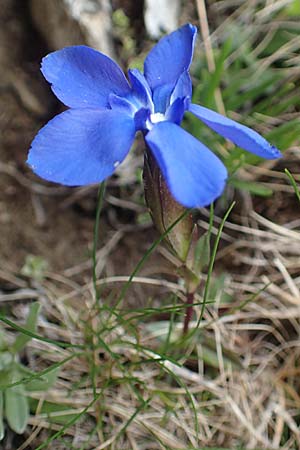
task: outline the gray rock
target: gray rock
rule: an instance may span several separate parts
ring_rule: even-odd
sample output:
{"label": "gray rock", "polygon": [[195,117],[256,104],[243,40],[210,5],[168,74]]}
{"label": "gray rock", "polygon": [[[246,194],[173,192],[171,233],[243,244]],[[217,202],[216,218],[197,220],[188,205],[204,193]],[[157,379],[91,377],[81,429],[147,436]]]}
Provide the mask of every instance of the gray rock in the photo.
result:
{"label": "gray rock", "polygon": [[37,27],[52,51],[70,45],[86,44],[101,51],[106,54],[113,56],[113,46],[111,36],[111,7],[110,0],[31,0],[30,5],[33,19]]}
{"label": "gray rock", "polygon": [[164,33],[168,33],[173,31],[178,27],[180,12],[180,0],[145,0],[145,7],[144,20],[147,31],[150,37],[154,38],[158,38]]}

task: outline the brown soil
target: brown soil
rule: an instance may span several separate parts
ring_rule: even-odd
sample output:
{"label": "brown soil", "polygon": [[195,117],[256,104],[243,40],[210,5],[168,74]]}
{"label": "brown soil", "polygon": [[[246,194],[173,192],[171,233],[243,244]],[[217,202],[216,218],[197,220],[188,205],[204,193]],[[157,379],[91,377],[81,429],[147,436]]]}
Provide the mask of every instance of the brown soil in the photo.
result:
{"label": "brown soil", "polygon": [[[34,176],[26,166],[27,153],[32,139],[39,128],[56,113],[60,112],[61,107],[54,97],[45,81],[39,73],[39,63],[41,56],[48,52],[47,47],[32,25],[25,1],[20,11],[20,2],[13,0],[5,0],[0,15],[0,60],[4,69],[1,74],[0,93],[0,131],[1,135],[0,152],[0,228],[1,232],[0,259],[2,268],[8,267],[18,272],[23,265],[28,254],[41,256],[48,262],[51,270],[61,271],[86,259],[91,252],[97,187],[91,189],[78,200],[69,201],[78,190],[46,183]],[[122,260],[120,266],[124,274],[128,272],[126,268],[128,262],[136,260],[136,245],[129,250],[120,248],[116,262]],[[108,230],[112,231],[111,222],[104,211],[100,233],[102,239],[106,240]],[[138,228],[130,231],[137,237]],[[127,258],[119,257],[126,253]],[[66,202],[72,204],[65,207]]]}

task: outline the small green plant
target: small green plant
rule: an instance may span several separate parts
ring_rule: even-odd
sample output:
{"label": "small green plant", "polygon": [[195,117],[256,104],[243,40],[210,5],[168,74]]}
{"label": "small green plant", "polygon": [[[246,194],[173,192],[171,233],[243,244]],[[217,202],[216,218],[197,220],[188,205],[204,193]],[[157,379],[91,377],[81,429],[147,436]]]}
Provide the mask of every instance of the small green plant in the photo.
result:
{"label": "small green plant", "polygon": [[27,255],[25,261],[25,263],[21,270],[21,274],[27,277],[29,277],[35,280],[36,281],[42,281],[44,277],[44,274],[48,267],[48,264],[46,260],[39,256],[31,255]]}
{"label": "small green plant", "polygon": [[32,372],[20,362],[20,354],[26,345],[31,339],[30,333],[36,333],[37,322],[40,305],[39,303],[32,303],[30,307],[26,322],[25,328],[29,333],[27,334],[22,333],[17,336],[13,343],[9,344],[4,332],[0,328],[0,441],[5,437],[5,421],[13,431],[19,434],[24,432],[27,424],[30,412],[29,403],[29,391],[46,390],[56,381],[57,370],[50,372],[47,377],[38,375]]}

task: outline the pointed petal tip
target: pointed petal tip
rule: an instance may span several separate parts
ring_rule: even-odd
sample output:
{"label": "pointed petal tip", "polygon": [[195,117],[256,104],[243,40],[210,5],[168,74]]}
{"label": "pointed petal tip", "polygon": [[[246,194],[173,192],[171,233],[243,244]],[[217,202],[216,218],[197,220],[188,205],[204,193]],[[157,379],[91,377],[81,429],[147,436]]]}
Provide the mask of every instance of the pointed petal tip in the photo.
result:
{"label": "pointed petal tip", "polygon": [[225,138],[230,140],[238,146],[247,151],[265,159],[276,159],[282,156],[281,152],[273,145],[268,142],[264,137],[252,129],[229,118],[218,113],[217,112],[205,107],[191,103],[189,106],[189,111],[197,117],[210,128]]}
{"label": "pointed petal tip", "polygon": [[186,23],[188,24],[184,25],[190,29],[192,33],[196,34],[197,32],[197,27],[194,25],[190,23]]}
{"label": "pointed petal tip", "polygon": [[174,86],[182,72],[189,69],[192,60],[197,30],[195,26],[189,23],[187,23],[171,33],[162,37],[158,43],[151,49],[146,58],[144,64],[144,74],[152,90],[163,84],[169,84]]}
{"label": "pointed petal tip", "polygon": [[270,154],[270,158],[268,159],[275,159],[279,158],[283,156],[282,152],[275,146],[270,144],[269,152]]}
{"label": "pointed petal tip", "polygon": [[[270,143],[265,139],[261,136],[259,134],[260,140],[260,142],[253,144],[253,151],[250,146],[249,148],[245,148],[245,150],[258,156],[261,158],[268,160],[278,159],[282,157],[283,155],[279,149],[275,146]],[[259,148],[256,148],[257,144],[259,144]],[[243,148],[242,144],[240,147]]]}

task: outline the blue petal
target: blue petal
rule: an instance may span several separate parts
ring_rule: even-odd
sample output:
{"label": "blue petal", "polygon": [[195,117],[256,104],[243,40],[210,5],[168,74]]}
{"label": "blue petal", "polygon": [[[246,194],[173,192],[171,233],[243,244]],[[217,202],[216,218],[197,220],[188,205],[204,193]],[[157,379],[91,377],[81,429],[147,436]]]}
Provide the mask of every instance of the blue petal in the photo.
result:
{"label": "blue petal", "polygon": [[136,113],[134,117],[135,125],[137,131],[145,131],[149,128],[147,128],[147,123],[150,119],[150,112],[148,108],[140,108]]}
{"label": "blue petal", "polygon": [[189,105],[189,111],[196,116],[209,127],[222,136],[230,140],[240,147],[265,159],[274,159],[281,156],[281,152],[274,146],[273,146],[259,134],[253,130],[207,108],[194,104]]}
{"label": "blue petal", "polygon": [[208,205],[220,196],[225,186],[227,175],[226,169],[221,161],[205,146],[191,135],[178,126],[170,122],[158,122],[145,137],[146,141],[155,157],[159,165],[163,175],[172,194],[177,201],[187,207],[200,207]]}
{"label": "blue petal", "polygon": [[170,99],[173,88],[173,84],[164,84],[159,86],[154,89],[153,94],[154,111],[156,112],[165,113],[166,110],[170,102]]}
{"label": "blue petal", "polygon": [[153,106],[152,97],[152,93],[147,81],[142,73],[137,69],[130,69],[129,68],[128,73],[129,80],[131,84],[133,92],[133,94],[138,100],[138,101],[142,103],[142,106],[147,106],[151,108]]}
{"label": "blue petal", "polygon": [[179,125],[183,119],[184,113],[186,109],[186,104],[187,102],[185,98],[177,98],[168,108],[165,115],[167,121],[169,121],[175,123]]}
{"label": "blue petal", "polygon": [[131,99],[129,98],[117,96],[116,94],[110,94],[109,97],[109,104],[111,108],[111,109],[120,111],[120,113],[123,113],[132,117],[134,117],[136,110],[136,108],[134,104],[130,101]]}
{"label": "blue petal", "polygon": [[189,73],[185,70],[180,76],[175,85],[175,87],[171,84],[166,84],[159,86],[154,89],[153,96],[154,107],[155,112],[165,113],[171,103],[171,107],[177,99],[181,99],[186,98],[190,99],[192,94],[192,85]]}
{"label": "blue petal", "polygon": [[124,95],[130,92],[130,88],[124,74],[121,69],[113,60],[99,52],[91,48],[84,46],[73,46],[64,48],[48,55],[42,60],[41,70],[44,76],[51,85],[54,93],[65,105],[75,108],[93,108],[108,107],[108,94]]}
{"label": "blue petal", "polygon": [[32,143],[27,162],[35,173],[44,179],[70,186],[77,186],[101,182],[115,171],[116,167],[124,160],[131,147],[135,132],[134,120],[118,111],[106,110],[99,111],[86,109],[80,110],[71,109],[57,116],[42,128]]}
{"label": "blue petal", "polygon": [[171,96],[170,101],[172,103],[178,98],[182,98],[187,97],[191,98],[192,94],[192,84],[191,79],[189,73],[186,71],[181,74],[181,75],[177,81],[177,82]]}
{"label": "blue petal", "polygon": [[145,76],[152,90],[163,84],[170,84],[174,87],[176,82],[182,73],[183,72],[189,69],[192,59],[195,39],[197,31],[196,27],[190,24],[186,24],[174,32],[162,38],[158,43],[149,53],[145,60],[144,67]]}

